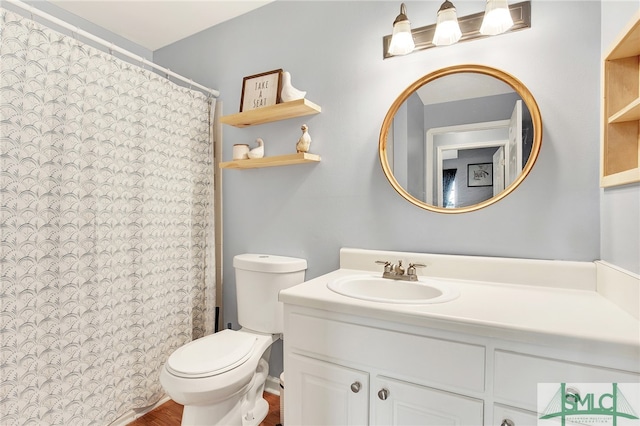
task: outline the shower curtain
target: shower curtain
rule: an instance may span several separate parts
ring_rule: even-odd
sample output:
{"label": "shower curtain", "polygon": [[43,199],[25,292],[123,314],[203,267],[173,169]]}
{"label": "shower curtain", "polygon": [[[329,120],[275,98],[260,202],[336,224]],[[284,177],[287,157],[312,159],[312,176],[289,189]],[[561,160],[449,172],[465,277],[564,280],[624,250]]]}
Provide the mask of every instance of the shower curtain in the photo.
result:
{"label": "shower curtain", "polygon": [[210,112],[213,107],[205,95],[178,86],[157,75],[0,8],[0,278],[0,425],[106,425],[135,408],[150,406],[164,395],[158,377],[163,363],[175,348],[212,331],[215,300],[213,222],[213,175]]}

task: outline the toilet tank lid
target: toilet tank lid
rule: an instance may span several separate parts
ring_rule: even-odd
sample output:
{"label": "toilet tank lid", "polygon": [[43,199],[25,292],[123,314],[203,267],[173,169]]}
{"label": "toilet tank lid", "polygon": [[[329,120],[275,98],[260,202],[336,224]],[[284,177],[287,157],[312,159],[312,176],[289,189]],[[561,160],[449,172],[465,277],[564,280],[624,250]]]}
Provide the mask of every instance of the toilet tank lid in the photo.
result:
{"label": "toilet tank lid", "polygon": [[233,262],[233,268],[251,271],[273,273],[284,273],[302,271],[307,269],[307,263],[305,259],[272,255],[264,254],[241,254],[235,256]]}

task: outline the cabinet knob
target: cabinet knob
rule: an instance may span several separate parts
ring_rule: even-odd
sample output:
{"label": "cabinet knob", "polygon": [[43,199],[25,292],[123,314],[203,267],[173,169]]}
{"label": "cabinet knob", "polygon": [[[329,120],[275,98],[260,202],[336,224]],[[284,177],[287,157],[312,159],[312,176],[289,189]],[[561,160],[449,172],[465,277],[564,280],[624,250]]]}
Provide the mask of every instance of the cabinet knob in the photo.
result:
{"label": "cabinet knob", "polygon": [[356,381],[350,385],[351,390],[353,393],[357,393],[361,390],[361,386],[362,386],[360,382]]}
{"label": "cabinet knob", "polygon": [[384,400],[385,400],[388,398],[389,392],[388,390],[383,388],[384,389],[379,390],[378,395],[379,399]]}
{"label": "cabinet knob", "polygon": [[574,404],[580,400],[580,393],[579,389],[571,387],[567,387],[565,393],[565,398],[566,402],[572,403]]}
{"label": "cabinet knob", "polygon": [[501,422],[500,426],[515,426],[515,422],[514,422],[510,419],[506,418]]}

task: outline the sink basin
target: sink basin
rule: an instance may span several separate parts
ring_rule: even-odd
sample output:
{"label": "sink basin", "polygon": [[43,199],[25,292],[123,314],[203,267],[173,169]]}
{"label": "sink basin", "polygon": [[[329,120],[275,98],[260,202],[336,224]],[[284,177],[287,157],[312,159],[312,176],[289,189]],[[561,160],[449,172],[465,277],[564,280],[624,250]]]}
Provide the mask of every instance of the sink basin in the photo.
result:
{"label": "sink basin", "polygon": [[342,295],[354,298],[377,302],[401,304],[430,304],[441,303],[453,300],[459,296],[459,291],[449,283],[433,279],[419,278],[419,281],[406,281],[394,280],[372,275],[350,275],[328,282],[327,287],[331,290]]}

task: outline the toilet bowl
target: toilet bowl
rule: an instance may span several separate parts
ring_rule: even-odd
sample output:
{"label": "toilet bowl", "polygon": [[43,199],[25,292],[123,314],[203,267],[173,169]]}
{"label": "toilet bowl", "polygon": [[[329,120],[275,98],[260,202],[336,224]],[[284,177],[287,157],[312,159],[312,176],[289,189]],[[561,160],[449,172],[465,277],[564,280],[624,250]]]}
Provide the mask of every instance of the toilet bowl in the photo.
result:
{"label": "toilet bowl", "polygon": [[[259,423],[262,419],[255,423],[250,421],[261,416],[260,412],[254,413],[253,407],[246,407],[246,414],[242,409],[243,398],[248,398],[249,392],[259,393],[260,399],[268,371],[268,354],[271,345],[277,338],[272,335],[262,335],[242,329],[238,331],[225,330],[191,342],[175,351],[168,359],[161,373],[160,380],[163,387],[174,401],[184,406],[182,425],[210,425],[217,424],[245,426]],[[264,372],[264,378],[253,380],[258,372]],[[259,412],[265,409],[257,406]],[[219,419],[216,424],[212,419]]]}
{"label": "toilet bowl", "polygon": [[230,426],[257,426],[268,414],[268,404],[262,396],[269,368],[268,363],[272,343],[280,338],[282,331],[282,305],[277,299],[280,290],[303,282],[306,260],[268,255],[244,254],[235,257],[238,321],[242,327],[239,331],[226,330],[192,341],[174,351],[165,363],[160,375],[160,381],[167,394],[178,403],[184,405],[182,425],[187,426],[221,425]]}

